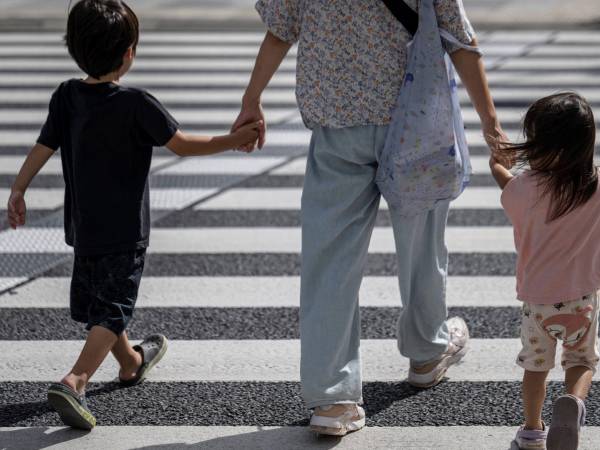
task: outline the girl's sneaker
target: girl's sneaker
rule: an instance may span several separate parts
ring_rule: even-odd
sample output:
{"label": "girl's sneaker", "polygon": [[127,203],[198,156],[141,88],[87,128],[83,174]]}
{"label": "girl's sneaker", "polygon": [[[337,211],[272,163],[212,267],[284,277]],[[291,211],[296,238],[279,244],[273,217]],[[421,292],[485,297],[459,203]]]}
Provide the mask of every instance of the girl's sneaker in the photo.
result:
{"label": "girl's sneaker", "polygon": [[365,413],[362,407],[355,404],[335,404],[331,405],[316,407],[310,421],[310,429],[320,434],[339,436],[343,436],[350,432],[359,430],[365,426]]}
{"label": "girl's sneaker", "polygon": [[583,401],[577,397],[572,395],[563,395],[556,400],[553,411],[552,420],[548,434],[547,450],[575,450],[578,448],[580,428],[585,422],[586,409]]}
{"label": "girl's sneaker", "polygon": [[546,443],[548,432],[544,423],[543,425],[543,430],[530,430],[526,429],[522,426],[520,427],[514,440],[520,450],[528,450],[532,449],[537,450],[546,450]]}

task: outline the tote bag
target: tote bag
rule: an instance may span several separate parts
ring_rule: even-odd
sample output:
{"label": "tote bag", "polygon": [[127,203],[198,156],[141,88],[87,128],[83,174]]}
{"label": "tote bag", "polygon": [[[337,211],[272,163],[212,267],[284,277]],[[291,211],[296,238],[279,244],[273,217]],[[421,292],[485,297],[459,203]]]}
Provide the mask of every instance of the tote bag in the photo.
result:
{"label": "tote bag", "polygon": [[390,206],[402,216],[413,216],[434,208],[438,202],[456,199],[467,185],[472,171],[458,96],[454,67],[442,44],[442,40],[480,54],[479,48],[464,45],[446,31],[439,28],[432,0],[421,0],[419,11],[419,25],[413,40],[409,43],[407,65],[403,82],[392,116],[384,147],[380,155],[376,181],[382,194]]}

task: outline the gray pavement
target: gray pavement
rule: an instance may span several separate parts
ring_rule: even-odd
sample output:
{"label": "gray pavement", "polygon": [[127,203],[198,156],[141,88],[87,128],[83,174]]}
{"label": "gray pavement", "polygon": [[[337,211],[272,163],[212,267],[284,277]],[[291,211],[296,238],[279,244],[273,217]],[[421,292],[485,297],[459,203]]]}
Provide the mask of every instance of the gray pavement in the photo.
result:
{"label": "gray pavement", "polygon": [[[405,384],[407,362],[398,358],[393,336],[399,301],[389,215],[383,207],[374,232],[377,248],[370,253],[361,300],[367,429],[343,440],[317,439],[304,428],[309,416],[299,397],[298,369],[299,203],[309,133],[303,129],[294,103],[293,52],[285,61],[265,97],[269,130],[267,149],[250,156],[235,154],[179,161],[164,149],[157,150],[152,181],[153,239],[135,320],[130,329],[133,338],[152,332],[165,332],[171,340],[171,348],[144,386],[121,390],[112,382],[117,368],[105,365],[88,392],[90,404],[101,426],[88,435],[61,428],[58,416],[47,407],[45,396],[48,383],[59,379],[83,343],[83,331],[68,320],[69,254],[64,252],[59,216],[62,193],[60,162],[54,158],[29,192],[31,211],[39,213],[37,225],[16,232],[0,230],[0,449],[243,449],[341,448],[346,449],[507,449],[521,419],[519,393],[521,372],[515,365],[519,309],[514,297],[514,256],[511,232],[500,208],[498,189],[493,188],[476,116],[461,90],[475,173],[472,185],[452,208],[448,230],[451,255],[448,290],[450,313],[466,317],[474,340],[465,363],[449,372],[450,381],[422,393]],[[186,130],[215,134],[226,129],[238,112],[240,98],[263,33],[199,32],[145,32],[134,71],[124,81],[148,88],[171,109]],[[558,90],[577,89],[600,107],[599,71],[600,67],[600,32],[549,31],[484,31],[479,34],[499,115],[509,135],[514,137],[524,108],[535,98]],[[9,184],[37,134],[51,93],[59,80],[79,75],[60,42],[60,32],[0,33],[0,199],[5,199]],[[600,433],[600,382],[596,379],[581,449],[596,449]],[[548,389],[552,399],[560,392],[559,371]],[[543,413],[549,419],[550,399]],[[165,2],[146,2],[148,8]],[[54,267],[39,276],[43,267]]]}
{"label": "gray pavement", "polygon": [[[600,27],[600,5],[598,0],[537,0],[533,1],[513,0],[463,0],[467,11],[475,26],[482,29],[547,28],[558,29],[595,28]],[[129,0],[129,4],[140,14],[145,29],[175,30],[186,29],[256,29],[263,28],[254,10],[255,0]],[[49,29],[63,29],[69,4],[69,0],[0,0],[0,28],[17,30],[42,28]]]}

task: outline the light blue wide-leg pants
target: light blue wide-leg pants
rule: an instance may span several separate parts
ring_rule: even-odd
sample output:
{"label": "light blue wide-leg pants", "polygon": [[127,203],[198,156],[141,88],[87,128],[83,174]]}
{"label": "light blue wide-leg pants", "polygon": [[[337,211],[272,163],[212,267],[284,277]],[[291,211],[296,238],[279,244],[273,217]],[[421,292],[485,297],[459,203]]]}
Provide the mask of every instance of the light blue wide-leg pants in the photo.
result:
{"label": "light blue wide-leg pants", "polygon": [[[361,126],[340,129],[320,128],[313,130],[302,198],[302,255],[300,320],[302,393],[308,408],[330,404],[362,401],[362,385],[360,355],[360,315],[358,294],[368,254],[368,249],[380,202],[380,193],[375,183],[378,156],[385,142],[387,126]],[[399,353],[417,363],[433,360],[445,350],[448,344],[448,331],[446,325],[445,287],[448,256],[444,241],[444,234],[449,204],[445,203],[433,210],[411,218],[401,217],[391,209],[398,264],[402,310],[398,322],[397,334]]]}

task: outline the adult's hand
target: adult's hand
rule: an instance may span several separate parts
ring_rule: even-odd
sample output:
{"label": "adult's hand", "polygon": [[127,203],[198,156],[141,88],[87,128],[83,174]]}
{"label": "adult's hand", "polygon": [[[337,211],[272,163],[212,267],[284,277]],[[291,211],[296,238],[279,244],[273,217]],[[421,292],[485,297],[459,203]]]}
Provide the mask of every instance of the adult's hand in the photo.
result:
{"label": "adult's hand", "polygon": [[491,151],[493,158],[496,160],[506,168],[509,169],[514,165],[514,158],[504,150],[510,143],[509,139],[503,130],[499,122],[495,121],[487,123],[482,123],[482,129],[485,140]]}
{"label": "adult's hand", "polygon": [[262,93],[268,84],[273,75],[280,65],[292,44],[282,41],[270,32],[267,32],[259,51],[249,83],[243,98],[241,112],[231,128],[232,132],[244,124],[262,121],[262,126],[259,132],[259,136],[256,142],[238,149],[247,152],[251,152],[258,146],[259,150],[263,148],[265,142],[266,128],[266,124],[260,100]]}
{"label": "adult's hand", "polygon": [[237,131],[240,127],[249,123],[262,121],[262,125],[259,130],[258,140],[253,143],[238,148],[238,150],[250,153],[258,146],[259,149],[262,149],[264,145],[266,137],[266,123],[262,107],[259,101],[246,102],[244,101],[240,112],[237,118],[231,128],[231,132]]}

